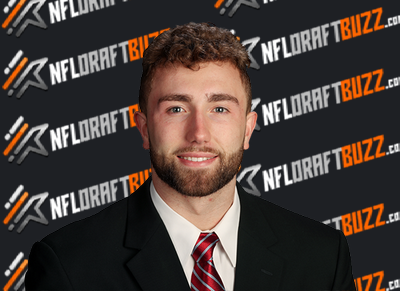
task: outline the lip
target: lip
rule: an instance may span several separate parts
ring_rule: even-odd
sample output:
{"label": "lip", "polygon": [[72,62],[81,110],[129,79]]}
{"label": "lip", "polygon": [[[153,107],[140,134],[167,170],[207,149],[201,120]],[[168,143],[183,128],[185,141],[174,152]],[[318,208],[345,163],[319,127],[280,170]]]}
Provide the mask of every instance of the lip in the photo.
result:
{"label": "lip", "polygon": [[216,155],[211,153],[203,152],[189,152],[185,153],[177,155],[179,157],[195,157],[200,158],[198,157],[212,158],[218,156]]}
{"label": "lip", "polygon": [[[218,157],[218,156],[207,154],[209,155],[205,155],[205,153],[201,154],[202,153],[197,153],[197,155],[184,153],[186,154],[182,155],[184,154],[177,156],[177,157],[180,162],[184,165],[190,167],[205,167],[210,165],[215,162]],[[204,161],[198,162],[187,160],[179,157],[206,157],[211,159],[209,159]]]}

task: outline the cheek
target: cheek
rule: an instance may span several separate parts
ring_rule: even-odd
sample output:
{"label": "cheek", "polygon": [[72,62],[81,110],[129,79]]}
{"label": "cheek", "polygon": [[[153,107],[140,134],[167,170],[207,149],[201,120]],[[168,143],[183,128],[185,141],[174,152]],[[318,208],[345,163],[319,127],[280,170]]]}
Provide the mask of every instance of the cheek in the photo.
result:
{"label": "cheek", "polygon": [[233,122],[225,124],[221,124],[215,127],[213,134],[215,141],[223,148],[227,151],[237,150],[237,148],[242,146],[244,135],[245,130],[242,123],[238,123],[231,121]]}
{"label": "cheek", "polygon": [[178,124],[172,124],[172,123],[159,120],[159,121],[154,122],[150,135],[152,146],[158,150],[168,150],[174,147],[174,143],[175,145],[179,139],[179,135],[182,131]]}

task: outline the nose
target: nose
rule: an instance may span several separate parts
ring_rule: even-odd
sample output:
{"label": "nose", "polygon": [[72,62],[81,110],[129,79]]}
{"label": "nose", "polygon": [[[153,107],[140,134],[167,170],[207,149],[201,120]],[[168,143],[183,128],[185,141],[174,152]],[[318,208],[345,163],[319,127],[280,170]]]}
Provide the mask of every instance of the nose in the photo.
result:
{"label": "nose", "polygon": [[195,110],[187,120],[186,131],[186,138],[188,142],[192,143],[201,144],[209,142],[211,138],[210,127],[210,123],[207,118],[206,114]]}

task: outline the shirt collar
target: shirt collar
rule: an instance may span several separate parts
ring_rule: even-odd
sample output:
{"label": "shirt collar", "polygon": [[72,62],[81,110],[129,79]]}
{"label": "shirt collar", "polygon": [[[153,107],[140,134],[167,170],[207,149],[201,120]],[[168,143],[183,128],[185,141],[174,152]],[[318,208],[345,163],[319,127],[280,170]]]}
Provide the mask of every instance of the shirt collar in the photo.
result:
{"label": "shirt collar", "polygon": [[[186,264],[187,261],[191,255],[194,246],[199,236],[202,231],[172,209],[163,201],[157,192],[152,182],[151,181],[150,190],[151,198],[155,207],[164,223],[175,248],[179,259],[182,265]],[[233,267],[236,267],[237,242],[240,211],[240,203],[236,185],[233,204],[231,206],[217,225],[213,229],[202,232],[215,232],[219,238],[220,242],[230,261]]]}

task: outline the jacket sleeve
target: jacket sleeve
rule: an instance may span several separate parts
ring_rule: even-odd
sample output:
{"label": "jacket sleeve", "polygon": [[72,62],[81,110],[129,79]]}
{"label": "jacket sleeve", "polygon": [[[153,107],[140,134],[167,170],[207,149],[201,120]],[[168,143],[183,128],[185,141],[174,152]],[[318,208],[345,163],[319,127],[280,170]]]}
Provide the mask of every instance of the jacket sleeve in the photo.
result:
{"label": "jacket sleeve", "polygon": [[67,290],[74,290],[62,265],[53,249],[44,242],[37,242],[33,245],[28,262],[28,270],[25,277],[25,287],[27,291],[58,290],[62,291]]}
{"label": "jacket sleeve", "polygon": [[339,230],[340,236],[340,242],[337,260],[335,277],[333,286],[332,287],[332,291],[339,291],[356,290],[356,289],[352,273],[351,259],[348,246],[347,241],[342,231]]}

